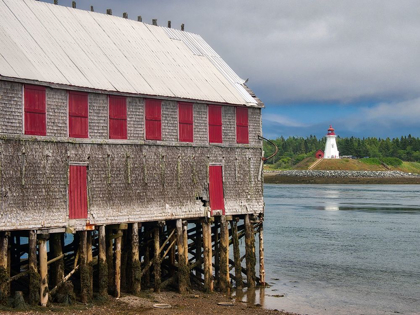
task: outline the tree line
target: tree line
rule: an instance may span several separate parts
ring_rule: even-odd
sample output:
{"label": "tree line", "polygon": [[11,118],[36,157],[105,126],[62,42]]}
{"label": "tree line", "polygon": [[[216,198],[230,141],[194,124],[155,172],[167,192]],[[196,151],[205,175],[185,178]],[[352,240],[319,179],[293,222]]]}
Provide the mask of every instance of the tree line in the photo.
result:
{"label": "tree line", "polygon": [[[337,146],[341,156],[352,156],[356,158],[363,158],[367,157],[374,158],[386,158],[391,157],[400,159],[404,161],[415,161],[420,162],[420,138],[409,135],[391,139],[389,138],[384,139],[371,137],[359,139],[354,137],[346,138],[336,137]],[[310,156],[314,156],[316,151],[320,149],[324,151],[325,147],[326,137],[320,138],[312,135],[306,138],[300,137],[290,137],[288,138],[280,137],[271,141],[277,145],[279,149],[279,153],[273,158],[266,163],[275,164],[279,167],[296,164],[305,158]],[[265,156],[269,156],[273,153],[275,148],[268,142],[264,140],[264,148]]]}

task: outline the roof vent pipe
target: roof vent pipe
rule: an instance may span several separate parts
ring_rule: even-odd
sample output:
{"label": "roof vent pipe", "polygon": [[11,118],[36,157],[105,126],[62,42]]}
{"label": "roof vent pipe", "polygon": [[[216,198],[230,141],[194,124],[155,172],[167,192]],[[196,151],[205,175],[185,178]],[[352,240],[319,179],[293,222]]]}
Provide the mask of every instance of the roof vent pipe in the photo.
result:
{"label": "roof vent pipe", "polygon": [[156,26],[157,26],[157,19],[152,19],[152,24]]}
{"label": "roof vent pipe", "polygon": [[111,15],[112,15],[112,9],[107,9],[106,12],[106,14]]}
{"label": "roof vent pipe", "polygon": [[184,24],[181,24],[181,31],[184,31]]}
{"label": "roof vent pipe", "polygon": [[137,22],[142,22],[142,16],[138,16],[137,20],[139,21]]}
{"label": "roof vent pipe", "polygon": [[72,1],[72,8],[76,8],[76,2],[74,1]]}
{"label": "roof vent pipe", "polygon": [[94,7],[92,6],[90,6],[90,11],[93,12],[94,12]]}
{"label": "roof vent pipe", "polygon": [[54,4],[57,5],[58,5],[58,0],[54,0]]}
{"label": "roof vent pipe", "polygon": [[171,28],[171,21],[168,21],[168,28]]}
{"label": "roof vent pipe", "polygon": [[128,19],[128,13],[124,12],[123,14],[123,18]]}

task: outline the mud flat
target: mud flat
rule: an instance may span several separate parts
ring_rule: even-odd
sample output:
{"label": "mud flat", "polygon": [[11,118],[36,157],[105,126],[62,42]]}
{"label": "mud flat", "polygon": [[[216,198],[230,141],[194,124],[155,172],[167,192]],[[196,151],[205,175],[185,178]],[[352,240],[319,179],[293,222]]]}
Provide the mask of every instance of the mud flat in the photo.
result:
{"label": "mud flat", "polygon": [[420,175],[410,173],[406,173],[398,171],[347,171],[317,170],[313,171],[303,170],[293,170],[289,171],[269,171],[264,173],[264,183],[281,184],[420,184]]}
{"label": "mud flat", "polygon": [[293,315],[295,314],[274,310],[265,309],[258,305],[246,303],[228,297],[219,293],[213,293],[207,294],[197,291],[193,291],[188,294],[183,295],[173,292],[168,291],[159,293],[148,292],[142,291],[140,296],[124,295],[119,299],[115,299],[111,298],[106,302],[99,304],[86,304],[76,303],[70,306],[52,305],[48,308],[35,307],[31,309],[21,310],[17,313],[12,309],[0,309],[0,314],[11,315],[58,313],[62,314],[101,315],[110,314],[123,315],[148,314],[160,315],[173,314],[210,314],[233,315],[240,314],[249,315],[253,314],[270,315]]}

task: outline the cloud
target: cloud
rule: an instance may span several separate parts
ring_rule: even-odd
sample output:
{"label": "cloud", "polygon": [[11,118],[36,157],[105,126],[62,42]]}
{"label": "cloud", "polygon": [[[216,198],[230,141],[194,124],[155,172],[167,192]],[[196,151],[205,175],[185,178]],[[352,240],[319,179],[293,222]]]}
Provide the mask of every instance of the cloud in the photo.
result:
{"label": "cloud", "polygon": [[[92,4],[97,12],[105,12],[106,8],[112,8],[115,15],[121,16],[123,12],[129,12],[129,17],[135,19],[140,14],[145,22],[151,23],[152,18],[158,18],[158,25],[166,25],[166,20],[172,20],[173,27],[179,28],[181,23],[185,23],[187,30],[201,35],[228,63],[242,78],[249,78],[249,85],[266,104],[290,104],[303,102],[352,103],[360,101],[397,102],[420,97],[420,77],[417,72],[420,67],[418,32],[420,28],[420,7],[417,0],[384,1],[380,0],[339,0],[335,1],[319,0],[266,0],[262,1],[248,0],[162,0],[158,1],[112,0],[92,0],[88,3],[80,2],[77,6],[86,10]],[[60,0],[60,4],[71,5],[71,0]]]}
{"label": "cloud", "polygon": [[268,123],[273,123],[277,125],[281,125],[287,127],[306,127],[306,125],[302,123],[284,116],[276,114],[272,114],[266,115],[263,114],[263,122]]}

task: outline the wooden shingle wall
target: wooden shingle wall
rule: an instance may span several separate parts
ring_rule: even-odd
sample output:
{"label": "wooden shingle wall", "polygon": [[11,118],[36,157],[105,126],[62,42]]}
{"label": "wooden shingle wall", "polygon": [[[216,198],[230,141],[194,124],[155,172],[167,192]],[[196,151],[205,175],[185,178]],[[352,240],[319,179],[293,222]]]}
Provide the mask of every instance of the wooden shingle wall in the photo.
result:
{"label": "wooden shingle wall", "polygon": [[[0,230],[71,226],[82,229],[87,222],[94,224],[105,224],[165,220],[170,219],[204,217],[206,209],[200,199],[208,200],[208,167],[212,164],[222,165],[223,169],[226,215],[263,212],[262,184],[260,175],[261,143],[257,137],[261,130],[260,109],[249,109],[249,130],[250,145],[237,145],[235,137],[235,111],[233,107],[225,108],[223,112],[224,140],[223,144],[208,144],[207,133],[207,108],[205,104],[194,104],[194,143],[181,143],[177,141],[178,126],[177,103],[173,101],[162,101],[162,141],[144,141],[144,99],[128,97],[128,140],[108,140],[108,116],[107,95],[89,94],[89,139],[75,139],[67,137],[67,91],[47,88],[47,137],[22,136],[22,84],[0,81],[0,179],[1,183],[0,202]],[[68,175],[69,165],[88,165],[88,220],[68,221]]]}

